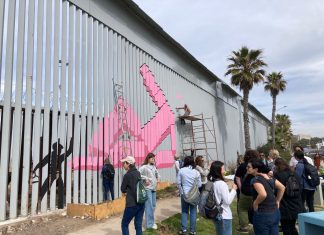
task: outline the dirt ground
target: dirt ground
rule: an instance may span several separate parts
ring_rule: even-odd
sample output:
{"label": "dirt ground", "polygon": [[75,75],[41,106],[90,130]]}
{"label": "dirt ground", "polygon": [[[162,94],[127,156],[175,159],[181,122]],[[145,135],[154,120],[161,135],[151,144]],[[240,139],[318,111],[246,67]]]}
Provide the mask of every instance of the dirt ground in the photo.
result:
{"label": "dirt ground", "polygon": [[75,231],[91,225],[105,222],[105,220],[98,221],[90,218],[74,218],[66,216],[65,212],[58,214],[53,214],[39,217],[29,218],[23,221],[14,223],[9,225],[1,226],[0,229],[0,234],[3,235],[11,234],[24,235],[28,234],[29,235],[51,234],[56,235],[66,234],[66,233]]}
{"label": "dirt ground", "polygon": [[[93,225],[107,222],[109,219],[100,220],[100,221],[89,218],[79,217],[71,217],[67,216],[65,211],[60,211],[62,212],[53,213],[49,215],[38,216],[34,217],[30,217],[25,220],[9,224],[10,225],[0,225],[0,235],[14,234],[21,235],[42,235],[46,234],[55,235],[61,235],[76,231],[89,226]],[[175,185],[173,185],[157,192],[157,199],[159,199],[177,196],[178,191]]]}

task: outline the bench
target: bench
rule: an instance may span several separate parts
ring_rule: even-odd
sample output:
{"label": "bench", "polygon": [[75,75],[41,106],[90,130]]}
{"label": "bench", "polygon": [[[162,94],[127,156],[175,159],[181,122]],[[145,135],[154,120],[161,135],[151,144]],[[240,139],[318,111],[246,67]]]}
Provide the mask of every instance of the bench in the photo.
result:
{"label": "bench", "polygon": [[319,211],[321,212],[302,213],[298,215],[299,233],[301,235],[323,235],[324,233],[324,211]]}

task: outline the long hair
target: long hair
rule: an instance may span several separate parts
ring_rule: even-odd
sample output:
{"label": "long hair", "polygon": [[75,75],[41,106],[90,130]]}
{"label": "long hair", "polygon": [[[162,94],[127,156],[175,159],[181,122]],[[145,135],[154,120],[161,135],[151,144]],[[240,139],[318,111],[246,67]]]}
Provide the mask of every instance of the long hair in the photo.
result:
{"label": "long hair", "polygon": [[288,164],[285,160],[281,158],[277,158],[274,163],[276,167],[276,169],[278,172],[287,171],[285,170],[290,170],[290,168]]}
{"label": "long hair", "polygon": [[197,156],[195,160],[196,167],[197,166],[201,166],[203,162],[203,157],[201,156]]}
{"label": "long hair", "polygon": [[154,158],[155,156],[156,155],[152,153],[148,153],[142,165],[147,165],[150,158]]}
{"label": "long hair", "polygon": [[183,167],[186,167],[191,166],[193,170],[195,167],[196,167],[194,157],[190,156],[186,156],[184,159],[184,162]]}
{"label": "long hair", "polygon": [[215,161],[211,164],[210,171],[207,177],[208,179],[209,180],[213,182],[217,180],[218,179],[223,180],[224,182],[224,180],[221,170],[222,170],[222,166],[224,166],[224,163],[220,161]]}

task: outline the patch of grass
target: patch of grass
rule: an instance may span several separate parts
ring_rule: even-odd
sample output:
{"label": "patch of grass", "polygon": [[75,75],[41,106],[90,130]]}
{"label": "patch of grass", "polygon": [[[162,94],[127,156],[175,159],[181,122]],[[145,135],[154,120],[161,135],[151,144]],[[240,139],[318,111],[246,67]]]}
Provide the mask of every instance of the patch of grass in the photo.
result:
{"label": "patch of grass", "polygon": [[174,184],[171,185],[161,190],[158,190],[157,193],[157,197],[158,199],[170,197],[177,196],[178,192],[178,189],[176,185]]}
{"label": "patch of grass", "polygon": [[146,229],[148,230],[143,231],[143,235],[160,235],[160,231],[151,229]]}
{"label": "patch of grass", "polygon": [[[162,235],[162,234],[166,235],[177,234],[177,233],[181,227],[181,213],[179,213],[163,221],[159,224],[158,225],[158,230],[153,230],[149,229],[142,233],[145,235]],[[196,228],[197,234],[215,234],[215,228],[213,220],[205,219],[198,214],[197,215],[197,221]],[[235,199],[231,205],[231,209],[233,214],[233,220],[232,224],[233,230],[233,234],[236,234],[236,230],[238,227],[237,205],[236,200]],[[189,228],[189,220],[188,222],[188,230]]]}
{"label": "patch of grass", "polygon": [[[179,230],[181,227],[181,214],[179,213],[163,221],[159,224],[158,225],[158,230],[155,230],[149,229],[143,232],[143,235],[170,235],[177,234]],[[198,215],[197,220],[197,224],[196,228],[197,234],[215,234],[215,230],[214,225],[212,220],[207,220]],[[188,222],[188,230],[189,228],[189,220]]]}
{"label": "patch of grass", "polygon": [[[163,221],[159,224],[158,223],[158,228],[157,230],[153,230],[149,229],[149,230],[143,232],[144,235],[170,235],[177,234],[178,231],[181,227],[181,213],[179,213]],[[215,229],[214,224],[212,220],[208,220],[203,218],[197,214],[197,224],[196,228],[197,234],[215,234]],[[237,202],[235,199],[231,205],[231,210],[233,215],[232,226],[232,234],[240,234],[236,232],[239,225],[239,221],[237,213]],[[320,208],[316,208],[318,212],[319,211],[324,209],[323,208],[318,207]],[[189,220],[188,222],[188,230],[189,228]],[[254,234],[252,230],[250,234]],[[283,232],[278,233],[281,235],[282,233]]]}

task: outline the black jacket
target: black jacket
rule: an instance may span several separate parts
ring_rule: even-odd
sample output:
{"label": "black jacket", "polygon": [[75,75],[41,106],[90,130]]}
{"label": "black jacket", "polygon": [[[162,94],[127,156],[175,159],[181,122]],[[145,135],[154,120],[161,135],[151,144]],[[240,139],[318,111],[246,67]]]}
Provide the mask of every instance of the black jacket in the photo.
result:
{"label": "black jacket", "polygon": [[[281,219],[286,220],[298,219],[298,213],[302,213],[302,204],[301,195],[298,197],[293,198],[289,197],[285,194],[284,195],[280,203],[280,205]],[[290,170],[288,169],[283,171],[277,172],[279,171],[275,172],[274,177],[278,180],[285,186],[286,186],[288,179],[290,175]]]}
{"label": "black jacket", "polygon": [[134,168],[129,169],[125,175],[124,174],[123,180],[121,186],[121,191],[122,193],[126,193],[126,207],[132,207],[137,205],[137,183],[141,178],[140,172],[134,167]]}

